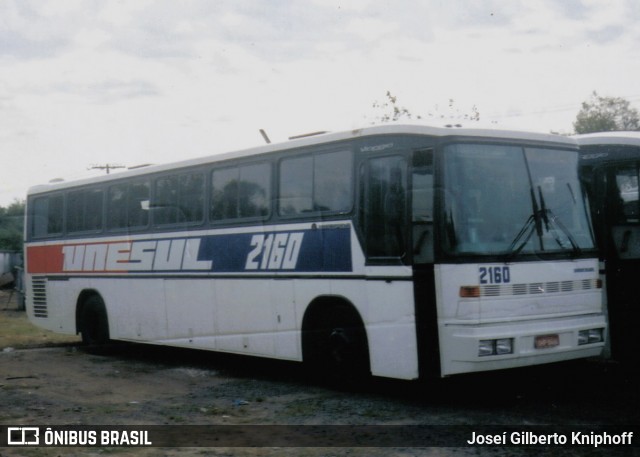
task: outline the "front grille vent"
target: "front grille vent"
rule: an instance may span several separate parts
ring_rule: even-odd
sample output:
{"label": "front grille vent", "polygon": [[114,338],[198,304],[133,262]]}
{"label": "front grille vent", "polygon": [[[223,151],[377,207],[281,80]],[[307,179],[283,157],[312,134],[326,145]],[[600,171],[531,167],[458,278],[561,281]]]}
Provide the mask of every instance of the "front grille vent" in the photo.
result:
{"label": "front grille vent", "polygon": [[480,291],[480,296],[485,297],[490,297],[509,296],[516,295],[520,296],[527,295],[538,295],[558,293],[564,293],[589,290],[599,288],[598,279],[588,279],[586,280],[565,281],[543,282],[539,283],[517,284],[489,285],[481,286]]}

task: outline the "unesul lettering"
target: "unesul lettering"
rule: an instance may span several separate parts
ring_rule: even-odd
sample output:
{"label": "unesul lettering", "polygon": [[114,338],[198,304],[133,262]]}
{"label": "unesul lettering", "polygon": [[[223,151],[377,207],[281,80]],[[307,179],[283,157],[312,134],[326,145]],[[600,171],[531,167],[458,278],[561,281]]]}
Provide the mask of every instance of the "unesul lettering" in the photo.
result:
{"label": "unesul lettering", "polygon": [[63,271],[73,272],[82,271],[86,272],[105,271],[146,271],[197,270],[206,271],[211,270],[213,261],[209,260],[202,261],[197,259],[201,240],[197,239],[179,239],[87,244],[63,246]]}

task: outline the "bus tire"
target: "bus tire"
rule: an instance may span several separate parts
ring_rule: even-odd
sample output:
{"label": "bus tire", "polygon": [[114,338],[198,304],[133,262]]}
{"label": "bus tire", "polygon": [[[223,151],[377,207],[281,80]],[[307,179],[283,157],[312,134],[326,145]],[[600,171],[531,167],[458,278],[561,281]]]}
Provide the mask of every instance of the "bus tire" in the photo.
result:
{"label": "bus tire", "polygon": [[346,306],[330,307],[321,315],[313,318],[309,328],[304,332],[303,355],[304,362],[313,378],[329,384],[333,387],[342,388],[353,388],[370,376],[369,354],[365,329],[359,316],[351,307]]}
{"label": "bus tire", "polygon": [[110,339],[107,312],[103,300],[97,295],[91,295],[84,303],[80,315],[80,322],[79,327],[81,334],[83,344],[90,347],[103,346],[109,343]]}

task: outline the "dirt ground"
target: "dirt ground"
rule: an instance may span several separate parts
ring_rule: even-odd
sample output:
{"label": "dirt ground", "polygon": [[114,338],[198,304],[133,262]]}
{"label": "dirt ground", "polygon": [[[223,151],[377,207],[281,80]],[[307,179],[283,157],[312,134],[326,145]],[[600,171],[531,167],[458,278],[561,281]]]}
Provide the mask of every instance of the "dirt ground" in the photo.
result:
{"label": "dirt ground", "polygon": [[[530,369],[456,377],[422,384],[376,379],[353,391],[340,390],[316,383],[296,364],[144,345],[118,344],[98,352],[88,351],[74,343],[57,342],[20,348],[0,347],[0,425],[242,425],[441,425],[445,426],[498,424],[506,426],[586,424],[610,427],[640,424],[640,377],[636,368],[595,360]],[[0,448],[0,456],[92,456],[113,455],[136,456],[360,456],[541,455],[540,448],[354,447],[324,448],[284,447],[144,448]],[[602,455],[599,449],[582,448],[578,449],[554,448],[545,455]],[[608,449],[605,455],[633,455],[640,447],[630,449]],[[24,319],[24,313],[2,308],[0,300],[0,313],[11,313],[14,318]]]}

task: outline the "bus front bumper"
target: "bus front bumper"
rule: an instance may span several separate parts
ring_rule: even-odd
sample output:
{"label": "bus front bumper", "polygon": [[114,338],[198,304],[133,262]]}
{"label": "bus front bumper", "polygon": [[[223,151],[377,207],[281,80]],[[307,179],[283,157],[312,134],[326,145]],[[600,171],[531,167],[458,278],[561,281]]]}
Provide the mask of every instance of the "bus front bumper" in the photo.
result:
{"label": "bus front bumper", "polygon": [[[440,324],[441,372],[443,376],[466,373],[521,367],[598,356],[602,354],[606,337],[606,322],[602,314],[554,319],[554,326],[550,326],[548,321],[525,321],[474,325]],[[591,332],[595,337],[591,342],[584,337]],[[599,332],[602,338],[596,338]]]}

